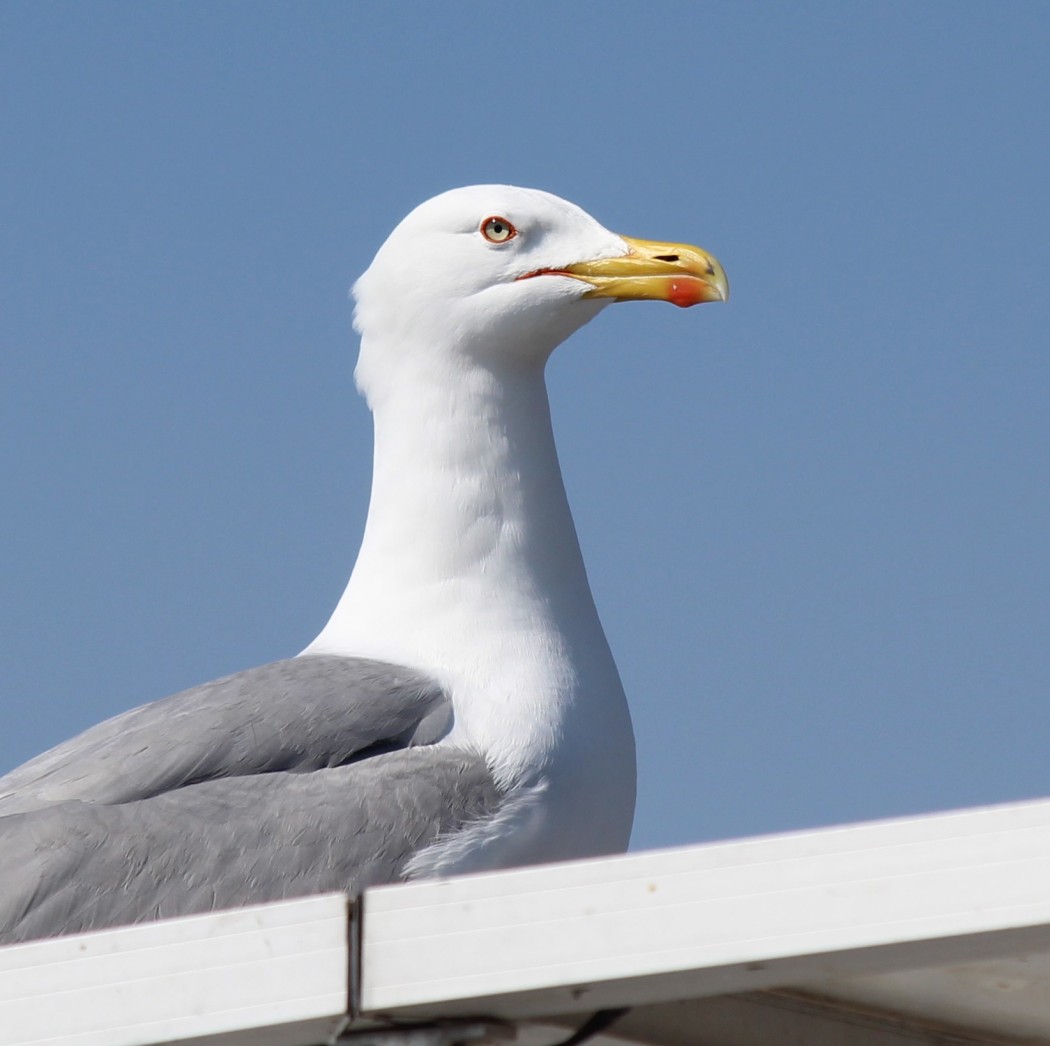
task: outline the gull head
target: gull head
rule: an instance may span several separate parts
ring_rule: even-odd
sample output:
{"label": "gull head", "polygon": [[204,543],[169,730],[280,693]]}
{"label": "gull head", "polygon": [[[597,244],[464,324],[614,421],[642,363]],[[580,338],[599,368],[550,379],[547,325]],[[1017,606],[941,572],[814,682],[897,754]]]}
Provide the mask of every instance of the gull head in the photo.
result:
{"label": "gull head", "polygon": [[611,302],[643,299],[668,301],[681,307],[728,298],[728,284],[722,266],[704,250],[685,244],[633,239],[609,231],[580,207],[547,192],[502,185],[483,185],[450,190],[419,205],[394,229],[354,288],[356,302],[355,325],[363,338],[357,381],[368,393],[374,371],[400,367],[423,353],[431,365],[462,366],[469,362],[495,367],[543,364],[557,345]]}

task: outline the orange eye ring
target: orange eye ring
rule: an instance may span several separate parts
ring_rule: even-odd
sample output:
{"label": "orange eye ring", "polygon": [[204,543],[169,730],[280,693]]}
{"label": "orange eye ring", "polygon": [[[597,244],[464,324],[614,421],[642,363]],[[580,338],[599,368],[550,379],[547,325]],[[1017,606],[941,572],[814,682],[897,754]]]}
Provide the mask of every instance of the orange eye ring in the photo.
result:
{"label": "orange eye ring", "polygon": [[503,217],[497,216],[490,216],[483,220],[480,226],[480,231],[482,235],[488,242],[499,245],[507,242],[517,236],[517,231],[513,224]]}

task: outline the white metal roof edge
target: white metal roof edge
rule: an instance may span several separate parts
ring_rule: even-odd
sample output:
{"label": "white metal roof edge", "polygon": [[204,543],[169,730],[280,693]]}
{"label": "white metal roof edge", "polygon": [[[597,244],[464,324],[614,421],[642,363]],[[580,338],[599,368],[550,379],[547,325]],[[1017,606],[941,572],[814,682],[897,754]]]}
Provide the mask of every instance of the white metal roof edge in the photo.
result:
{"label": "white metal roof edge", "polygon": [[[1044,800],[381,888],[365,893],[360,955],[351,955],[347,898],[341,895],[304,899],[0,949],[0,1046],[111,1046],[191,1040],[199,1046],[299,1046],[331,1040],[346,1021],[351,962],[362,969],[360,1003],[367,1017],[485,1015],[510,1018],[728,994],[784,985],[896,1001],[901,977],[856,987],[856,973],[927,966],[950,970],[975,959],[1050,954],[1050,877],[1050,801]],[[979,1023],[995,1028],[1013,996],[995,1003],[976,997],[969,1009]],[[910,1013],[927,1013],[926,978],[907,1001]],[[1042,1028],[1037,984],[1028,1025]],[[1007,974],[1025,979],[1034,974],[1023,962]]]}
{"label": "white metal roof edge", "polygon": [[116,1046],[192,1039],[199,1044],[310,1044],[329,1040],[345,1023],[349,1002],[349,900],[340,893],[0,948],[0,1046]]}
{"label": "white metal roof edge", "polygon": [[1042,800],[786,834],[368,890],[363,899],[361,1009],[365,1013],[411,1016],[477,1013],[514,1017],[745,991],[810,981],[828,968],[842,975],[1050,948],[1050,801]]}

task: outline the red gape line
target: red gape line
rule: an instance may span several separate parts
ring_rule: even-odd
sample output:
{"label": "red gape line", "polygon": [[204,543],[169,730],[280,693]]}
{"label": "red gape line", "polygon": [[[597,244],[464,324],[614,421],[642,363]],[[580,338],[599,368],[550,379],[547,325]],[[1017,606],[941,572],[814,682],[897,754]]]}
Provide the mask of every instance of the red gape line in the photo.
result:
{"label": "red gape line", "polygon": [[515,278],[515,281],[518,281],[544,275],[560,275],[575,278],[572,273],[563,270],[549,269],[540,269],[529,272]]}

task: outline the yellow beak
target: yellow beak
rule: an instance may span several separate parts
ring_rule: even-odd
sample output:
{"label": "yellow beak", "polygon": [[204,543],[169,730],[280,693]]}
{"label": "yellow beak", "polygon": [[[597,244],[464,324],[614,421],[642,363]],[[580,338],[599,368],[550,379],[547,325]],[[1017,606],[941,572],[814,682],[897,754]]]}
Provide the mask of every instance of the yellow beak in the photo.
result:
{"label": "yellow beak", "polygon": [[583,297],[601,297],[619,300],[663,300],[684,308],[706,302],[727,300],[729,295],[728,280],[720,263],[712,256],[698,247],[685,244],[659,242],[623,237],[630,251],[621,257],[574,264],[557,271],[589,283],[592,287]]}

